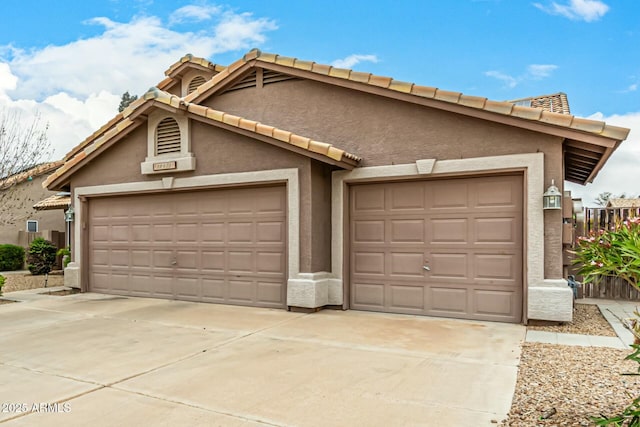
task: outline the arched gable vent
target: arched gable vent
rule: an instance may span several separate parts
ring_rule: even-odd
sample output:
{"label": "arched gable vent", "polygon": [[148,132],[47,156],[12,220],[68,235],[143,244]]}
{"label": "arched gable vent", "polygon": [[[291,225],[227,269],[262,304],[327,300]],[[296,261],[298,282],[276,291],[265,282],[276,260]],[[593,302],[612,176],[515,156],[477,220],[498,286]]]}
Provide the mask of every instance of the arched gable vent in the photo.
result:
{"label": "arched gable vent", "polygon": [[176,120],[170,117],[166,117],[160,121],[156,129],[155,141],[156,143],[156,155],[179,152],[181,151],[181,139],[179,126]]}
{"label": "arched gable vent", "polygon": [[189,94],[195,91],[198,87],[206,82],[205,78],[201,76],[195,76],[190,82],[188,86],[188,90],[187,94]]}

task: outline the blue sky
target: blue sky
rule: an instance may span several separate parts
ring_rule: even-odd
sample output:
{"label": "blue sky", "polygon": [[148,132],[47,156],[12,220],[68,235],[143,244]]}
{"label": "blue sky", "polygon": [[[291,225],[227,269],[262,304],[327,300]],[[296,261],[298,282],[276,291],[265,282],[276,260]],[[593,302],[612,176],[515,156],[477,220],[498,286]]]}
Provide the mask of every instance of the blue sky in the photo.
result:
{"label": "blue sky", "polygon": [[602,190],[640,195],[640,186],[632,187],[640,178],[640,147],[640,72],[640,2],[620,0],[548,0],[354,1],[232,1],[228,2],[129,0],[51,2],[26,0],[22,2],[2,2],[0,9],[0,107],[20,109],[28,115],[38,111],[50,124],[50,138],[59,157],[115,114],[120,94],[126,90],[140,94],[163,78],[164,70],[187,52],[227,65],[255,46],[269,52],[353,68],[399,79],[499,100],[505,100],[564,91],[568,96],[573,114],[633,128],[631,136],[591,187],[571,187],[587,199]]}

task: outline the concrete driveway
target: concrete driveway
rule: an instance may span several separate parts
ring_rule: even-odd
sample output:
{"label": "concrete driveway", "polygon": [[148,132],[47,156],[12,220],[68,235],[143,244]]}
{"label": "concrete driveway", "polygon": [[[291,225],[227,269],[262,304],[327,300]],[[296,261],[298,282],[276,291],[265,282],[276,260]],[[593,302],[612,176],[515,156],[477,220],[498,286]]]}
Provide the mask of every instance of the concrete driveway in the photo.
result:
{"label": "concrete driveway", "polygon": [[347,311],[326,311],[304,314],[275,310],[101,295],[88,293],[61,297],[14,293],[7,296],[21,298],[25,302],[0,305],[0,422],[10,426],[216,425],[225,426],[282,425],[311,426],[365,425],[370,426],[410,425],[483,426],[505,418],[511,403],[525,327],[517,325]]}

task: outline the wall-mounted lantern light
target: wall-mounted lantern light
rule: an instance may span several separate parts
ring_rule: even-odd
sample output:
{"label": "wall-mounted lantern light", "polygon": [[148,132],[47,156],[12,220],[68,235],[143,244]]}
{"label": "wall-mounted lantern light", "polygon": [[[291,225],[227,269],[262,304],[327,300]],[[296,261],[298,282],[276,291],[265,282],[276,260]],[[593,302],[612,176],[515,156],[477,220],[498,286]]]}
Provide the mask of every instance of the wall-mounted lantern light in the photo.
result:
{"label": "wall-mounted lantern light", "polygon": [[543,195],[543,210],[558,210],[562,209],[562,194],[555,185],[553,178],[551,184],[548,188]]}
{"label": "wall-mounted lantern light", "polygon": [[75,213],[73,207],[70,205],[67,211],[65,211],[65,220],[68,224],[69,223],[74,221],[74,215]]}

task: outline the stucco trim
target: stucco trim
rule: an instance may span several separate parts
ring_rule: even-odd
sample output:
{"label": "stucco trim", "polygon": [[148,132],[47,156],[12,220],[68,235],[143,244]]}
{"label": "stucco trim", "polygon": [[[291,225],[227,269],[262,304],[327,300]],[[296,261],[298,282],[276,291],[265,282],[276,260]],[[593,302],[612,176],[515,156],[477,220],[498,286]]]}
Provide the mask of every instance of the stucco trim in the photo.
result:
{"label": "stucco trim", "polygon": [[[286,182],[288,222],[287,237],[288,280],[295,279],[300,276],[300,207],[299,172],[296,168],[261,171],[223,174],[206,175],[182,178],[177,177],[172,180],[171,190],[192,189],[230,185],[247,185],[274,182]],[[167,178],[151,181],[136,182],[80,187],[74,189],[73,202],[75,211],[73,259],[77,268],[81,271],[80,264],[83,259],[83,251],[82,240],[88,229],[82,225],[86,223],[81,206],[81,199],[100,196],[150,192],[157,191],[166,191]],[[78,277],[78,288],[84,278]]]}
{"label": "stucco trim", "polygon": [[[527,307],[544,305],[545,292],[536,292],[529,296],[527,290],[533,287],[546,286],[550,289],[559,289],[561,284],[544,280],[544,212],[542,208],[544,185],[544,153],[530,153],[487,157],[435,161],[430,176],[441,176],[472,175],[476,173],[494,173],[504,171],[522,170],[525,176],[524,220],[523,224],[524,240],[524,268],[525,272],[524,297],[527,302],[524,308],[525,319],[527,319]],[[333,171],[332,183],[332,277],[336,279],[333,285],[340,288],[331,290],[333,294],[339,293],[343,296],[345,283],[343,272],[345,261],[345,237],[344,232],[346,212],[345,208],[347,184],[371,180],[376,181],[398,178],[421,178],[418,163],[397,165],[358,168],[351,171]],[[560,311],[565,311],[564,307],[559,307]]]}

